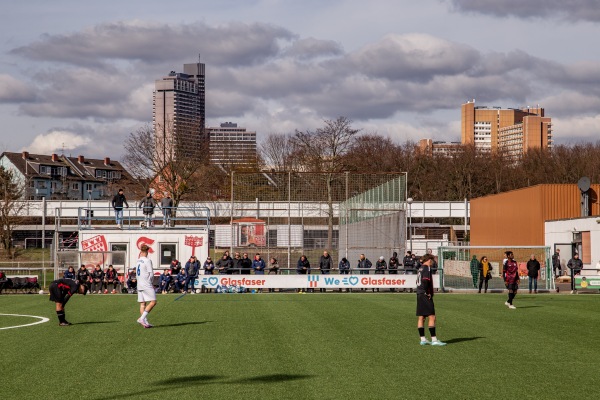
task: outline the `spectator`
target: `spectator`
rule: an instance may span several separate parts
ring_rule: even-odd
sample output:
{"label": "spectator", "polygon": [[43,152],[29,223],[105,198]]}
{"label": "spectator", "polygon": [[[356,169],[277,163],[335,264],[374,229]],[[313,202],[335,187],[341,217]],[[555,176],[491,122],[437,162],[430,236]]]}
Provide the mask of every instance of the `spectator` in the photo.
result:
{"label": "spectator", "polygon": [[160,275],[159,280],[159,291],[163,294],[169,293],[168,292],[172,277],[171,277],[169,269],[164,269],[163,273]]}
{"label": "spectator", "polygon": [[[350,262],[346,259],[348,258],[343,257],[340,261],[338,265],[338,268],[340,272],[340,274],[349,274],[350,272],[350,267],[351,269]],[[348,288],[346,288],[346,292],[348,292],[351,290]],[[341,292],[342,290],[340,287],[339,291]]]}
{"label": "spectator", "polygon": [[571,290],[575,290],[575,280],[573,277],[576,275],[580,275],[583,264],[579,257],[578,253],[575,253],[572,259],[567,263],[567,267],[571,270]]}
{"label": "spectator", "polygon": [[118,274],[116,270],[114,269],[113,265],[109,265],[109,266],[105,273],[104,280],[104,288],[105,286],[104,294],[108,293],[108,286],[112,286],[111,294],[112,293],[113,294],[117,292],[116,290],[119,283]]}
{"label": "spectator", "polygon": [[207,257],[203,265],[204,274],[207,275],[212,275],[215,268],[215,265],[211,258],[212,257]]}
{"label": "spectator", "polygon": [[232,273],[230,271],[233,265],[233,260],[229,256],[229,252],[226,251],[221,258],[217,261],[216,266],[219,274],[228,274]]}
{"label": "spectator", "polygon": [[[272,257],[269,263],[268,274],[274,274],[274,275],[278,274],[279,268],[279,266],[276,258]],[[272,292],[276,291],[275,290],[274,288],[271,288],[267,291]]]}
{"label": "spectator", "polygon": [[232,264],[231,273],[234,274],[240,274],[241,272],[241,261],[242,259],[239,252],[236,252],[233,259]]}
{"label": "spectator", "polygon": [[479,262],[476,258],[476,255],[473,255],[470,264],[470,271],[472,278],[473,287],[477,289],[477,284],[479,269]]}
{"label": "spectator", "polygon": [[176,276],[175,279],[175,289],[177,293],[182,293],[186,291],[187,290],[186,279],[187,277],[185,268],[182,268]]}
{"label": "spectator", "polygon": [[414,260],[411,251],[407,251],[405,256],[403,260],[403,263],[405,274],[414,274],[415,270]]}
{"label": "spectator", "polygon": [[269,264],[268,272],[269,276],[271,274],[278,274],[279,270],[279,266],[276,258],[272,257],[271,258]]}
{"label": "spectator", "polygon": [[369,259],[366,258],[364,254],[360,254],[358,262],[357,269],[360,271],[359,274],[369,274],[369,270],[372,266],[372,264]]}
{"label": "spectator", "polygon": [[184,291],[189,289],[190,283],[191,281],[191,293],[195,293],[195,281],[199,275],[199,263],[197,260],[196,256],[191,256],[185,267],[186,273],[186,278],[184,284]]}
{"label": "spectator", "polygon": [[251,273],[252,265],[252,260],[250,259],[249,258],[247,253],[244,253],[242,258],[239,263],[241,270],[241,274],[248,275]]}
{"label": "spectator", "polygon": [[170,265],[171,271],[171,275],[173,278],[177,276],[181,270],[182,267],[180,262],[176,259],[175,259],[173,260],[172,260]]}
{"label": "spectator", "polygon": [[69,279],[76,280],[76,274],[74,268],[75,267],[69,266],[67,270],[64,273],[64,277],[65,279]]}
{"label": "spectator", "polygon": [[[384,256],[380,256],[377,262],[376,263],[375,274],[385,274],[385,270],[387,269],[387,265]],[[378,288],[374,288],[372,290],[374,293],[376,289],[378,293],[381,290]]]}
{"label": "spectator", "polygon": [[384,258],[384,256],[380,256],[378,261],[376,263],[375,274],[385,274],[385,270],[387,269],[387,264]]}
{"label": "spectator", "polygon": [[297,274],[309,274],[310,272],[310,264],[306,256],[302,255],[298,261],[297,264]]}
{"label": "spectator", "polygon": [[[329,254],[328,251],[324,251],[322,256],[320,257],[319,264],[319,269],[322,275],[323,274],[330,274],[330,271],[333,267],[333,262],[332,258]],[[320,288],[320,292],[326,292],[326,288]]]}
{"label": "spectator", "polygon": [[137,293],[137,276],[135,270],[133,268],[129,270],[127,277],[127,285],[128,293]]}
{"label": "spectator", "polygon": [[164,192],[164,196],[161,200],[160,208],[161,208],[163,215],[163,227],[170,227],[171,225],[171,219],[173,207],[173,201],[168,192]]}
{"label": "spectator", "polygon": [[[369,274],[369,270],[372,266],[372,264],[369,259],[366,258],[364,254],[360,254],[358,262],[357,269],[359,270],[359,274]],[[365,291],[365,289],[361,287],[361,291]]]}
{"label": "spectator", "polygon": [[[562,275],[562,270],[560,256],[560,250],[558,247],[552,257],[553,272],[555,277],[556,278],[557,278]],[[558,275],[557,273],[558,270]]]}
{"label": "spectator", "polygon": [[90,280],[91,280],[89,272],[84,264],[82,264],[77,272],[77,281],[86,288],[86,291],[90,291]]}
{"label": "spectator", "polygon": [[536,258],[535,254],[531,254],[530,260],[527,263],[527,267],[529,282],[529,293],[532,293],[532,286],[533,286],[534,293],[538,294],[537,293],[537,282],[539,274],[540,268],[540,263]]}
{"label": "spectator", "polygon": [[96,265],[94,270],[91,275],[92,281],[92,293],[94,294],[98,293],[98,294],[102,293],[102,289],[104,280],[104,272],[99,264],[97,265]]}
{"label": "spectator", "polygon": [[254,274],[257,275],[264,275],[264,271],[266,266],[264,260],[262,260],[260,253],[256,253],[255,257],[252,263],[252,269],[254,270]]}
{"label": "spectator", "polygon": [[571,269],[573,275],[580,275],[581,271],[583,267],[583,264],[579,257],[578,253],[575,253],[572,259],[568,261],[567,267]]}
{"label": "spectator", "polygon": [[[438,265],[438,264],[434,255],[434,259],[432,260],[431,269],[431,273],[432,275],[437,273]],[[426,254],[428,255],[432,255],[433,257],[433,253],[432,249],[427,249]]]}
{"label": "spectator", "polygon": [[479,283],[479,288],[478,293],[481,293],[482,286],[485,285],[484,293],[487,293],[489,280],[493,278],[491,272],[493,268],[487,257],[483,256],[480,260],[478,265]]}
{"label": "spectator", "polygon": [[154,210],[157,205],[156,201],[152,196],[151,191],[147,191],[145,196],[140,202],[138,207],[142,209],[144,215],[144,219],[145,227],[148,228],[153,226],[153,218]]}
{"label": "spectator", "polygon": [[[210,256],[205,260],[205,261],[202,266],[203,274],[206,275],[213,275],[213,271],[215,270],[215,265]],[[201,291],[202,293],[211,291],[211,289],[208,289],[206,285],[201,285]]]}
{"label": "spectator", "polygon": [[[302,255],[298,261],[296,271],[297,269],[297,274],[310,274],[310,264],[306,256]],[[299,288],[298,291],[299,293],[303,293],[306,291],[302,288]]]}
{"label": "spectator", "polygon": [[398,257],[397,252],[393,252],[393,255],[389,260],[388,266],[389,274],[397,274],[400,263]]}
{"label": "spectator", "polygon": [[123,208],[124,204],[128,209],[129,206],[126,200],[123,189],[119,189],[117,194],[113,197],[112,202],[112,206],[115,212],[115,217],[116,223],[121,229],[123,225]]}
{"label": "spectator", "polygon": [[8,279],[6,275],[3,271],[0,271],[0,295],[5,287],[7,287],[8,281]]}

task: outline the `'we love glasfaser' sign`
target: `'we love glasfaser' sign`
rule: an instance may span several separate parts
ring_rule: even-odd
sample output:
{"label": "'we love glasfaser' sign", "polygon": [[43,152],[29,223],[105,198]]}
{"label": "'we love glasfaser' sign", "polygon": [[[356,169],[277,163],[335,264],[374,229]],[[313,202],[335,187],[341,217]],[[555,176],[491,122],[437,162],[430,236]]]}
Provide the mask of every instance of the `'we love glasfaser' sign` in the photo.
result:
{"label": "'we love glasfaser' sign", "polygon": [[[384,288],[411,289],[416,288],[416,275],[215,275],[211,276],[201,276],[196,282],[196,287],[202,285],[208,288],[215,288],[218,286],[241,286],[252,289],[269,288],[283,288],[281,289],[308,288],[342,289],[349,288]],[[439,280],[434,278],[434,287],[439,289]]]}

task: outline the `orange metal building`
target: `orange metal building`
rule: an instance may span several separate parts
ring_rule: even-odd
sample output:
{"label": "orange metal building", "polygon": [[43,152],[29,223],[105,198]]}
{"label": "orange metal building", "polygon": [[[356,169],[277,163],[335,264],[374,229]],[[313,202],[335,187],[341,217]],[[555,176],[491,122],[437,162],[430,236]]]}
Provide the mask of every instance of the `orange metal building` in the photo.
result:
{"label": "orange metal building", "polygon": [[[580,190],[576,184],[544,184],[474,199],[470,200],[470,237],[472,246],[543,246],[545,242],[544,221],[581,217]],[[592,216],[600,215],[600,204],[598,200],[600,184],[592,184],[590,190],[590,212]]]}

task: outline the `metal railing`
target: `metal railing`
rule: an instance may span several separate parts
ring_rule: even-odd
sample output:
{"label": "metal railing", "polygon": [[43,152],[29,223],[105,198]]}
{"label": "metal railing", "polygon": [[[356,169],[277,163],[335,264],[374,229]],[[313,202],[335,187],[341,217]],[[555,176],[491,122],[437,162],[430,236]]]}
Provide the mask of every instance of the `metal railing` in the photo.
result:
{"label": "metal railing", "polygon": [[66,225],[76,225],[78,230],[105,228],[141,229],[143,221],[150,221],[151,227],[156,227],[165,221],[169,223],[163,228],[192,229],[196,229],[200,227],[207,228],[210,224],[210,210],[206,207],[170,207],[171,216],[165,219],[164,215],[164,211],[161,207],[156,207],[155,211],[149,218],[144,214],[142,208],[123,208],[122,226],[117,225],[115,210],[111,207],[79,207],[75,208],[67,207],[63,207],[55,209],[55,223],[57,230]]}

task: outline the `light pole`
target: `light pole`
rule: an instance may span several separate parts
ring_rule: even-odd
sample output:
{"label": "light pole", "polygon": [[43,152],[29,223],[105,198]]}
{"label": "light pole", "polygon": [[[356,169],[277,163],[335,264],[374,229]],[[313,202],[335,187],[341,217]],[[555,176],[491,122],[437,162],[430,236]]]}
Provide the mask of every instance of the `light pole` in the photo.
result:
{"label": "light pole", "polygon": [[408,229],[409,227],[410,243],[410,248],[411,254],[413,249],[412,242],[413,238],[412,237],[412,210],[411,206],[413,201],[413,198],[409,197],[406,201],[407,201],[409,208],[409,224]]}

